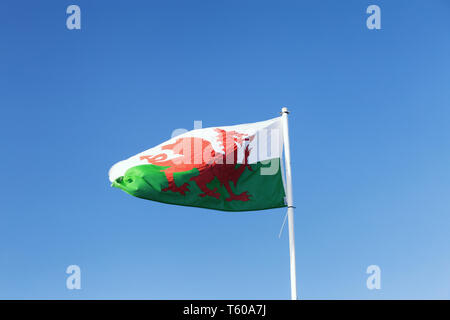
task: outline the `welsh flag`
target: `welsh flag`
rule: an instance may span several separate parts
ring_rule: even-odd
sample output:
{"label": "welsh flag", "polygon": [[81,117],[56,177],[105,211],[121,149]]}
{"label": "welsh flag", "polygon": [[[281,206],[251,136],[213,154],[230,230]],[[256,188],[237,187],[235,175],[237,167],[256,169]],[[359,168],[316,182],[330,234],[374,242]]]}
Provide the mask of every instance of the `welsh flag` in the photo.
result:
{"label": "welsh flag", "polygon": [[177,136],[161,144],[115,164],[109,171],[109,178],[113,185],[136,197],[171,204],[199,207],[228,211],[240,211],[259,210],[286,206],[281,157],[283,145],[281,116],[267,121],[231,126],[196,129]]}

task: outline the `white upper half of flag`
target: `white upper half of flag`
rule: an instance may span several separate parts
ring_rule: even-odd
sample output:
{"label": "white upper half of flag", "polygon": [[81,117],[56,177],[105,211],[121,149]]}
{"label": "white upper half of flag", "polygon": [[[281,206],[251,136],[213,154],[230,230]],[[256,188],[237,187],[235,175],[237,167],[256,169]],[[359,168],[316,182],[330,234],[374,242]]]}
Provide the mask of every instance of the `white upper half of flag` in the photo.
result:
{"label": "white upper half of flag", "polygon": [[174,144],[181,139],[189,140],[189,138],[200,138],[208,142],[216,154],[223,154],[227,153],[226,149],[221,138],[220,132],[226,132],[228,139],[235,145],[237,156],[236,163],[243,163],[245,148],[251,150],[247,163],[251,164],[281,157],[283,147],[282,128],[281,116],[276,118],[259,122],[230,126],[214,127],[197,129],[189,131],[168,140],[153,148],[149,149],[117,163],[109,170],[109,178],[111,182],[124,175],[129,168],[150,163],[145,159],[140,158],[143,156],[162,156],[165,160],[176,159],[183,156],[175,150],[167,149],[162,147]]}

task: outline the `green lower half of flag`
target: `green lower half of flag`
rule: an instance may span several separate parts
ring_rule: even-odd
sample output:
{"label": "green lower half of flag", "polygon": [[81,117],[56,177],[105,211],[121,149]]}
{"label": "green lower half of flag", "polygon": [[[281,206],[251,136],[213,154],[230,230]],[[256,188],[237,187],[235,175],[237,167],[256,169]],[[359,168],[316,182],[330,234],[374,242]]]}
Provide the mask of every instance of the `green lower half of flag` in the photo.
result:
{"label": "green lower half of flag", "polygon": [[[280,166],[280,159],[274,159],[266,164],[258,163],[247,165],[240,164],[203,167],[180,172],[173,172],[170,167],[166,167],[150,164],[136,166],[128,169],[123,176],[116,179],[112,185],[136,197],[171,204],[199,207],[228,211],[248,211],[282,207],[286,206],[284,199],[285,195]],[[271,166],[277,170],[271,170],[268,166]]]}

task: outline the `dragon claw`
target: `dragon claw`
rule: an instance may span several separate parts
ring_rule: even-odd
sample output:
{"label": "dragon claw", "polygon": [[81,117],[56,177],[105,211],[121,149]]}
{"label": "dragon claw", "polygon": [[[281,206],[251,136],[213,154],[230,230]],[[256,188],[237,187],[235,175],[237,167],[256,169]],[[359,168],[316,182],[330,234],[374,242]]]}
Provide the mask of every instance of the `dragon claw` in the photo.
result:
{"label": "dragon claw", "polygon": [[186,192],[190,191],[188,187],[190,185],[187,183],[185,183],[179,187],[174,184],[166,188],[162,189],[162,191],[166,192],[168,191],[177,192],[185,196]]}
{"label": "dragon claw", "polygon": [[201,194],[198,195],[201,197],[210,196],[215,198],[218,199],[220,198],[220,193],[217,193],[217,188],[214,188],[214,190],[210,190]]}
{"label": "dragon claw", "polygon": [[226,201],[238,200],[241,201],[248,201],[250,200],[250,196],[247,191],[242,193],[238,195],[236,195],[232,194],[230,197],[226,198]]}

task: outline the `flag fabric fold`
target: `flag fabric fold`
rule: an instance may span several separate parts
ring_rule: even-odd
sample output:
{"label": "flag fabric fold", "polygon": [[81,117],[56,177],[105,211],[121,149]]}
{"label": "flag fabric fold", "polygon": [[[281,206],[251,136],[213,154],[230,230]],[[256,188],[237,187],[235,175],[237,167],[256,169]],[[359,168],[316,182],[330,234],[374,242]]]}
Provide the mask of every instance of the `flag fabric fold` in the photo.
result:
{"label": "flag fabric fold", "polygon": [[113,186],[139,198],[171,204],[199,207],[228,211],[240,211],[261,210],[286,206],[281,161],[283,146],[281,117],[265,121],[231,126],[196,129],[177,136],[161,144],[115,164],[109,171],[109,178]]}

